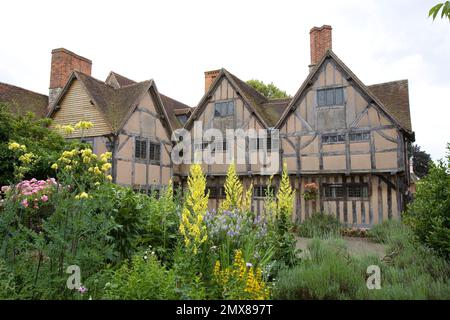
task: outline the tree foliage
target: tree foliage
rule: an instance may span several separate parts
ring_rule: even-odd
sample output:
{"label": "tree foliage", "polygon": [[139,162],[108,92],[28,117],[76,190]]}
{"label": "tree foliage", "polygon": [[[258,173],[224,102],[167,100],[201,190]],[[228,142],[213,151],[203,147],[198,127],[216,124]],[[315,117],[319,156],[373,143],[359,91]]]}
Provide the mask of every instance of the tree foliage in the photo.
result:
{"label": "tree foliage", "polygon": [[433,20],[435,20],[440,11],[441,15],[441,19],[445,17],[450,20],[450,1],[446,1],[445,3],[439,3],[431,8],[429,12],[429,17],[432,17]]}
{"label": "tree foliage", "polygon": [[428,174],[429,170],[430,164],[432,161],[430,154],[422,150],[421,150],[420,146],[416,145],[412,146],[411,154],[412,152],[413,169],[414,173],[420,178],[421,178]]}
{"label": "tree foliage", "polygon": [[285,98],[289,97],[287,93],[284,91],[280,89],[275,85],[272,82],[268,84],[266,84],[262,81],[254,79],[250,80],[248,80],[247,83],[248,84],[267,98],[271,99],[280,98]]}
{"label": "tree foliage", "polygon": [[50,119],[36,119],[32,113],[29,113],[24,116],[17,116],[10,113],[6,105],[0,103],[0,185],[6,185],[14,182],[14,166],[18,164],[18,157],[13,151],[8,148],[8,144],[12,141],[27,146],[27,152],[31,152],[36,158],[27,174],[26,178],[33,177],[40,179],[45,179],[53,174],[53,170],[51,170],[50,165],[55,162],[58,158],[61,152],[68,144],[62,136],[49,128],[51,121]]}
{"label": "tree foliage", "polygon": [[406,215],[406,222],[410,225],[420,241],[432,248],[444,256],[450,257],[450,143],[447,148],[449,152],[446,162],[440,160],[435,164],[431,162],[430,173],[420,180],[417,185],[417,193],[414,201],[408,208]]}

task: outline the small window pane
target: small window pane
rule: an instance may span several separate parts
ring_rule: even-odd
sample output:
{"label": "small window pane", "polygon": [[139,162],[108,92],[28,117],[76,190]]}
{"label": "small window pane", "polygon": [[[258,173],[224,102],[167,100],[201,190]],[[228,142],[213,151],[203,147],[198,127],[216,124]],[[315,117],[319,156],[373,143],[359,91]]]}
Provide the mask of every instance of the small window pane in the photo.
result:
{"label": "small window pane", "polygon": [[343,92],[343,88],[336,88],[335,91],[335,104],[338,105],[343,105],[344,103]]}
{"label": "small window pane", "polygon": [[334,89],[329,89],[327,90],[326,91],[326,105],[331,106],[329,105],[333,105],[335,104],[334,101]]}
{"label": "small window pane", "polygon": [[317,94],[318,104],[320,106],[324,106],[326,104],[325,95],[325,90],[318,90]]}

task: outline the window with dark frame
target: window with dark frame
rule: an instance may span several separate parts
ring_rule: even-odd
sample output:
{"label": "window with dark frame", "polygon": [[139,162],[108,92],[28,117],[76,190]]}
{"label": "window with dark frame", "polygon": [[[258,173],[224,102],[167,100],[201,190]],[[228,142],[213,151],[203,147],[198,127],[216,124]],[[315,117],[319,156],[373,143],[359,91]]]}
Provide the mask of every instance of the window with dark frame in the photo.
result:
{"label": "window with dark frame", "polygon": [[135,138],[135,158],[138,160],[146,160],[147,158],[147,140],[139,138]]}
{"label": "window with dark frame", "polygon": [[363,198],[368,197],[368,185],[364,183],[358,183],[356,184],[351,184],[347,185],[347,195],[348,197]]}
{"label": "window with dark frame", "polygon": [[215,105],[215,109],[214,116],[217,117],[225,117],[232,116],[234,113],[234,101],[230,100],[232,101],[226,101],[216,102]]}
{"label": "window with dark frame", "polygon": [[346,196],[350,198],[368,198],[369,196],[368,183],[352,183],[346,185],[346,187],[342,184],[325,184],[321,187],[323,187],[323,194],[325,198],[343,198]]}
{"label": "window with dark frame", "polygon": [[327,198],[343,198],[344,196],[344,188],[342,184],[330,184],[322,186],[324,187],[324,196]]}
{"label": "window with dark frame", "polygon": [[265,197],[266,195],[267,190],[267,186],[263,185],[257,185],[259,186],[254,186],[253,195],[255,197]]}
{"label": "window with dark frame", "polygon": [[369,141],[370,139],[370,131],[363,131],[361,132],[350,133],[349,136],[349,140],[353,142],[364,141]]}
{"label": "window with dark frame", "polygon": [[149,142],[149,160],[154,163],[160,163],[160,144],[151,142]]}
{"label": "window with dark frame", "polygon": [[331,88],[321,89],[317,90],[317,104],[319,107],[324,106],[339,106],[344,104],[344,96],[343,87],[339,87],[337,88]]}
{"label": "window with dark frame", "polygon": [[341,143],[345,142],[345,135],[341,134],[323,134],[321,140],[323,144]]}
{"label": "window with dark frame", "polygon": [[209,196],[212,200],[213,197],[214,199],[225,198],[225,190],[223,186],[215,187],[217,186],[211,186],[206,189],[209,190]]}

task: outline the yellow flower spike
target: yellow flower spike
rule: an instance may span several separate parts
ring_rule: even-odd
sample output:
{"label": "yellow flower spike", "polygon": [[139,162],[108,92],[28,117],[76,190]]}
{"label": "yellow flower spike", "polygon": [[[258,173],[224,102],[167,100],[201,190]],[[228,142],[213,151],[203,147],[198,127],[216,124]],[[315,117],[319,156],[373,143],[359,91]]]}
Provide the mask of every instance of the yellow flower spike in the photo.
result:
{"label": "yellow flower spike", "polygon": [[278,205],[278,212],[283,215],[290,216],[292,212],[293,208],[293,203],[295,195],[295,190],[292,189],[287,171],[287,165],[285,161],[283,165],[283,170],[282,177],[277,195]]}
{"label": "yellow flower spike", "polygon": [[226,195],[226,199],[222,202],[221,208],[224,210],[230,210],[237,209],[241,207],[242,196],[243,192],[243,187],[236,173],[235,163],[231,163],[228,169],[227,175],[224,187]]}
{"label": "yellow flower spike", "polygon": [[198,251],[198,247],[207,240],[207,231],[203,219],[204,215],[206,214],[209,194],[205,195],[206,183],[206,179],[199,164],[194,164],[190,167],[190,171],[188,179],[188,193],[185,200],[185,204],[182,211],[181,223],[179,229],[184,237],[186,247],[196,255]]}

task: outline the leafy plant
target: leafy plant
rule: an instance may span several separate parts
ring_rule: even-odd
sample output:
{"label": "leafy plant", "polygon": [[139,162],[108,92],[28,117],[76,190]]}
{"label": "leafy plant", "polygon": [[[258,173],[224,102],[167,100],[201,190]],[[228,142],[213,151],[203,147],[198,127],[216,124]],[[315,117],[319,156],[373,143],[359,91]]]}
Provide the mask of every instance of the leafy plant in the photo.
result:
{"label": "leafy plant", "polygon": [[130,265],[124,263],[118,270],[114,272],[110,281],[105,286],[104,298],[109,299],[144,300],[175,299],[179,298],[176,292],[176,285],[174,271],[166,270],[158,260],[155,254],[147,251],[140,255],[134,256]]}
{"label": "leafy plant", "polygon": [[439,3],[431,8],[429,11],[429,17],[432,17],[434,21],[435,19],[439,13],[440,11],[441,13],[441,18],[447,17],[450,21],[450,1],[446,1],[445,3]]}

